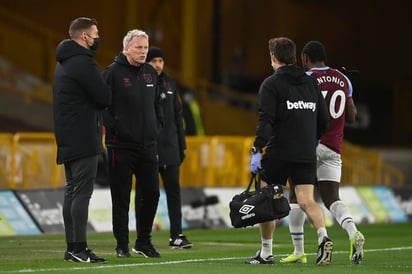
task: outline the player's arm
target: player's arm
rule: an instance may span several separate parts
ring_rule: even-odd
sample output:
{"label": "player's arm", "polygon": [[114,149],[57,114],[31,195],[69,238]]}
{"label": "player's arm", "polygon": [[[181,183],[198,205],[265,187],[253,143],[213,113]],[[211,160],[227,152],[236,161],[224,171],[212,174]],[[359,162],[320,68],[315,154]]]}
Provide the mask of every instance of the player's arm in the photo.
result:
{"label": "player's arm", "polygon": [[357,113],[357,109],[355,105],[354,101],[352,97],[348,97],[346,103],[346,110],[345,121],[348,123],[352,123],[355,121]]}
{"label": "player's arm", "polygon": [[348,85],[348,95],[346,99],[345,110],[346,112],[345,117],[345,121],[350,124],[356,121],[357,109],[354,102],[353,97],[353,88],[352,84],[350,80],[344,72],[343,73],[343,74],[347,81]]}

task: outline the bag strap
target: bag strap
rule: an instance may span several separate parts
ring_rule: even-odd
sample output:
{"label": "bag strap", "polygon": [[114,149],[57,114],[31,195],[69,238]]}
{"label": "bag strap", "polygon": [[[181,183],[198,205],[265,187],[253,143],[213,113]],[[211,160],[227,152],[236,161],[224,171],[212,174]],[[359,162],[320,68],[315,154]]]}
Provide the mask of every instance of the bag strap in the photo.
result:
{"label": "bag strap", "polygon": [[[252,185],[253,182],[254,184],[255,190],[260,190],[261,188],[261,178],[260,173],[254,174],[255,173],[251,173],[251,177],[247,188],[246,191],[249,192]],[[284,192],[283,189],[284,188],[282,185],[278,184],[272,184],[274,185],[270,185],[272,190],[273,190],[282,194],[282,196]]]}
{"label": "bag strap", "polygon": [[249,192],[253,182],[254,182],[255,174],[251,173],[251,175],[248,185],[246,189],[246,192]]}
{"label": "bag strap", "polygon": [[255,190],[259,190],[260,188],[260,175],[258,174],[251,173],[251,177],[247,187],[246,192],[249,192],[251,188],[252,184],[254,184]]}
{"label": "bag strap", "polygon": [[255,190],[260,190],[261,186],[261,180],[260,171],[257,175],[256,173],[255,180]]}

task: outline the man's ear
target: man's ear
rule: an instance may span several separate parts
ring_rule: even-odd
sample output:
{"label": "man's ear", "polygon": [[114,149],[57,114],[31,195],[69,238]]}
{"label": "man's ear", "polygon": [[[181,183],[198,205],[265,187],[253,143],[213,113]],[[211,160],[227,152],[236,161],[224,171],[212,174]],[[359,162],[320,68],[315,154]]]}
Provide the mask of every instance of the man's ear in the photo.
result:
{"label": "man's ear", "polygon": [[302,59],[305,63],[305,64],[309,62],[309,58],[307,54],[302,54]]}
{"label": "man's ear", "polygon": [[271,54],[271,59],[272,63],[277,64],[279,64],[279,62],[275,55],[273,54]]}
{"label": "man's ear", "polygon": [[274,54],[269,55],[271,56],[271,59],[272,63],[277,63],[277,60]]}

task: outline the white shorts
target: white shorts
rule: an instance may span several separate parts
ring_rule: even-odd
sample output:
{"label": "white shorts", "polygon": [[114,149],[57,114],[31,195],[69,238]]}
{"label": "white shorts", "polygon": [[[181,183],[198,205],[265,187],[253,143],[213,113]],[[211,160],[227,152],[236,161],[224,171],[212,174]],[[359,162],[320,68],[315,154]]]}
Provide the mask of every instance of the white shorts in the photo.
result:
{"label": "white shorts", "polygon": [[340,182],[342,165],[341,155],[332,150],[323,144],[319,144],[317,147],[317,177],[318,181],[327,181]]}

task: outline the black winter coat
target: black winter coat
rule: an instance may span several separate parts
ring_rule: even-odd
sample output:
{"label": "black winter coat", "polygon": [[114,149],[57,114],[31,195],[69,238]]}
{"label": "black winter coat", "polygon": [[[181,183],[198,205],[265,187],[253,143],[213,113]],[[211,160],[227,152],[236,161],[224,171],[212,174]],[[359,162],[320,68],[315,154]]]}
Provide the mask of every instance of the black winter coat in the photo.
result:
{"label": "black winter coat", "polygon": [[137,67],[129,64],[125,55],[121,53],[114,59],[116,60],[103,71],[103,77],[112,89],[112,104],[104,114],[104,123],[106,127],[106,143],[107,147],[132,149],[140,149],[149,146],[157,145],[158,132],[163,125],[163,111],[161,105],[161,98],[158,85],[159,79],[157,73],[151,65],[146,63]]}
{"label": "black winter coat", "polygon": [[57,152],[57,163],[59,164],[78,159],[97,155],[102,152],[102,128],[103,128],[101,111],[111,103],[111,91],[102,78],[100,70],[93,58],[93,53],[89,50],[81,46],[74,41],[68,39],[61,42],[58,46],[56,52],[57,63],[55,69],[53,83],[53,105],[54,127],[58,151]]}
{"label": "black winter coat", "polygon": [[160,81],[160,89],[163,99],[162,103],[164,115],[164,126],[161,131],[159,137],[158,142],[159,162],[159,166],[179,165],[183,160],[185,156],[186,143],[183,125],[182,111],[182,107],[180,98],[176,88],[176,82],[166,74],[162,73],[159,77]]}
{"label": "black winter coat", "polygon": [[260,148],[267,146],[266,154],[271,157],[282,160],[294,162],[316,162],[316,146],[318,141],[327,128],[329,116],[324,98],[319,88],[314,79],[310,77],[298,66],[284,66],[277,69],[275,73],[264,80],[259,90],[259,120],[255,139],[254,146]]}

